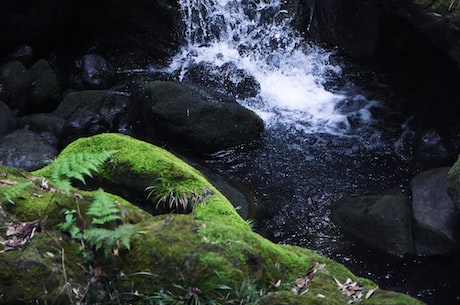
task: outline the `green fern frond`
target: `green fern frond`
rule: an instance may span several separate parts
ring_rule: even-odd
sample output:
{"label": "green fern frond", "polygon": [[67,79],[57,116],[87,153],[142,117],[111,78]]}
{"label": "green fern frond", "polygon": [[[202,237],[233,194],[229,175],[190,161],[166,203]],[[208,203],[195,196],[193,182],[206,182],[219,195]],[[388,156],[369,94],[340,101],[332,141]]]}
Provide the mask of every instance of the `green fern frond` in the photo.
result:
{"label": "green fern frond", "polygon": [[94,194],[94,200],[87,210],[87,214],[93,216],[92,225],[103,225],[113,221],[120,220],[121,218],[119,215],[119,209],[115,202],[109,198],[106,194],[103,189],[99,188]]}
{"label": "green fern frond", "polygon": [[[88,245],[95,247],[96,251],[104,247],[105,248],[106,241],[113,231],[108,229],[102,228],[93,227],[85,230],[84,229],[83,236],[82,234],[84,240],[90,244]],[[113,249],[112,248],[110,244],[109,250]]]}
{"label": "green fern frond", "polygon": [[31,186],[29,181],[25,181],[17,184],[12,185],[4,186],[0,188],[0,202],[5,202],[14,203],[14,199],[18,198],[22,191],[23,192],[27,187]]}
{"label": "green fern frond", "polygon": [[93,172],[98,172],[102,166],[116,151],[100,151],[102,152],[93,153],[87,152],[72,154],[68,156],[57,159],[53,164],[51,178],[55,187],[69,193],[71,185],[70,180],[75,179],[85,183],[85,176],[92,177]]}
{"label": "green fern frond", "polygon": [[130,250],[130,242],[133,235],[140,232],[137,226],[132,224],[124,224],[119,226],[113,230],[102,228],[93,227],[88,229],[83,232],[83,237],[86,242],[91,246],[95,247],[96,251],[103,249],[106,257],[109,255],[112,250],[116,248],[117,241],[126,249]]}

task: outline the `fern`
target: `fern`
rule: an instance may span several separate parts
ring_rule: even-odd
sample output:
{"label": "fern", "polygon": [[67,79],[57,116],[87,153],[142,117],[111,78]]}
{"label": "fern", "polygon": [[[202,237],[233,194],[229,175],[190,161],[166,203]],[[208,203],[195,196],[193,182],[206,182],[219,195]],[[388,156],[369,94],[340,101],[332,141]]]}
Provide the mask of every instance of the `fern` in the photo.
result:
{"label": "fern", "polygon": [[99,188],[94,194],[94,199],[91,203],[86,211],[86,215],[94,216],[89,227],[90,228],[78,228],[76,224],[76,210],[65,210],[65,222],[58,224],[58,228],[65,232],[67,232],[75,239],[80,239],[92,247],[97,251],[102,249],[106,257],[111,253],[119,250],[122,246],[130,251],[130,243],[131,239],[134,234],[140,233],[138,226],[131,224],[126,224],[118,225],[112,229],[107,227],[112,222],[122,219],[120,215],[120,210],[114,201],[105,193],[103,189]]}
{"label": "fern", "polygon": [[55,187],[69,193],[71,186],[71,179],[75,179],[85,183],[85,176],[92,177],[92,172],[98,172],[102,166],[116,151],[102,151],[95,153],[87,153],[89,152],[71,154],[71,155],[57,159],[53,164],[51,178]]}
{"label": "fern", "polygon": [[29,181],[25,181],[17,184],[5,186],[1,187],[0,196],[0,202],[5,202],[14,203],[13,199],[18,198],[22,191],[24,191],[27,187],[31,186]]}
{"label": "fern", "polygon": [[132,224],[124,224],[117,227],[113,230],[108,229],[104,228],[94,227],[87,229],[83,232],[83,239],[91,246],[95,247],[96,252],[102,248],[106,257],[115,249],[118,248],[117,241],[122,246],[129,250],[130,250],[130,241],[133,235],[139,233],[139,230],[137,226]]}
{"label": "fern", "polygon": [[108,197],[104,191],[100,187],[94,194],[94,200],[87,210],[87,214],[93,216],[92,225],[103,225],[113,221],[120,220],[121,218],[119,215],[119,209],[117,205]]}

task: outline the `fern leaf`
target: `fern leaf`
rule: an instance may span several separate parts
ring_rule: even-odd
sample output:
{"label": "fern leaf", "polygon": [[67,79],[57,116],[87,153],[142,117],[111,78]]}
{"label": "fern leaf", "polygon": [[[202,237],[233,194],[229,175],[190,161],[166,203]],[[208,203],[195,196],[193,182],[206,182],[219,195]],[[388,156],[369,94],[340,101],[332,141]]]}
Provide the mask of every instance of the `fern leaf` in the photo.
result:
{"label": "fern leaf", "polygon": [[76,153],[65,157],[59,158],[54,162],[51,178],[56,188],[58,188],[69,193],[71,185],[70,180],[75,179],[85,183],[85,176],[92,177],[93,172],[98,172],[102,166],[116,151],[102,151],[97,153],[91,153],[87,152],[81,153]]}
{"label": "fern leaf", "polygon": [[138,227],[132,224],[123,224],[115,229],[114,232],[117,236],[117,240],[119,241],[122,246],[129,250],[130,250],[130,242],[133,235],[139,233]]}
{"label": "fern leaf", "polygon": [[[102,248],[108,247],[107,246],[107,242],[106,242],[108,238],[113,231],[103,228],[99,228],[93,227],[95,228],[90,228],[84,231],[83,234],[83,239],[88,242],[91,246],[95,247],[96,251]],[[108,246],[111,247],[110,243]]]}
{"label": "fern leaf", "polygon": [[93,216],[92,224],[97,225],[102,225],[122,218],[119,215],[119,209],[115,202],[109,198],[106,194],[103,189],[99,188],[94,194],[94,200],[87,210],[87,214]]}
{"label": "fern leaf", "polygon": [[18,198],[21,193],[22,192],[28,187],[30,186],[30,182],[27,181],[16,184],[1,187],[0,196],[0,201],[3,202],[8,202],[13,203],[15,198]]}
{"label": "fern leaf", "polygon": [[95,247],[96,251],[102,249],[106,257],[112,250],[116,248],[116,242],[119,241],[122,246],[129,250],[130,250],[130,242],[133,235],[139,232],[137,226],[132,224],[124,224],[119,226],[114,230],[110,230],[103,228],[98,228],[96,227],[90,228],[84,231],[83,236],[84,240],[91,246]]}

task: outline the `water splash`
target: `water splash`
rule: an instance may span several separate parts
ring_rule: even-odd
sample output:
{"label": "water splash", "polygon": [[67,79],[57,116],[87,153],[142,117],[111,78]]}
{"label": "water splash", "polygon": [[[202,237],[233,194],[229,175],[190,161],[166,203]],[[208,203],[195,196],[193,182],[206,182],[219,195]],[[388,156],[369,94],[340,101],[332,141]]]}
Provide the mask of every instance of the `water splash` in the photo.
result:
{"label": "water splash", "polygon": [[[217,86],[226,87],[228,83],[241,81],[241,77],[234,76],[241,71],[253,78],[260,89],[256,96],[249,96],[239,93],[235,94],[240,103],[254,110],[265,120],[267,127],[279,124],[285,124],[308,133],[321,132],[347,134],[351,130],[350,117],[354,117],[354,122],[365,123],[372,119],[370,108],[376,106],[375,102],[363,104],[354,103],[354,98],[343,92],[332,92],[324,89],[329,76],[340,77],[341,68],[330,63],[331,53],[304,41],[299,33],[292,29],[290,14],[281,8],[281,1],[275,0],[180,0],[181,12],[184,20],[186,44],[173,59],[168,72],[177,74],[179,80],[184,80],[193,68],[200,66],[206,70],[208,80],[222,77],[222,69],[225,65],[233,67],[234,77],[226,74],[226,80],[221,82],[217,81]],[[340,106],[347,102],[358,107],[349,107],[346,112]]]}

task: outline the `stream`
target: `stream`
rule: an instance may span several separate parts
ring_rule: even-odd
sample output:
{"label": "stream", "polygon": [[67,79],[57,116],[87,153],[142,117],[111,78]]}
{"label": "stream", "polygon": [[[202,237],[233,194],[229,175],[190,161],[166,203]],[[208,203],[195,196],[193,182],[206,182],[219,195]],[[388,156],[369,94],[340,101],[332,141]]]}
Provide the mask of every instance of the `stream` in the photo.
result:
{"label": "stream", "polygon": [[[460,270],[459,260],[415,257],[402,259],[387,256],[374,250],[365,248],[344,237],[330,219],[330,206],[344,197],[393,190],[408,192],[410,178],[420,170],[413,165],[411,150],[412,132],[409,126],[413,117],[406,117],[389,105],[398,105],[399,98],[378,74],[369,69],[351,64],[337,54],[306,42],[290,26],[289,13],[281,9],[281,3],[277,0],[180,0],[183,18],[186,44],[171,60],[171,65],[154,70],[172,75],[179,81],[194,81],[191,71],[197,68],[223,92],[234,96],[240,104],[256,112],[265,122],[265,131],[258,143],[215,153],[202,161],[206,166],[219,173],[231,183],[243,190],[253,203],[249,216],[255,220],[255,230],[272,241],[307,247],[344,264],[356,274],[370,278],[378,283],[380,287],[405,292],[430,304],[453,304],[459,301],[460,293],[454,289],[460,287],[460,282],[448,273],[454,268]],[[248,79],[250,84],[259,84],[255,94],[244,95]]]}

